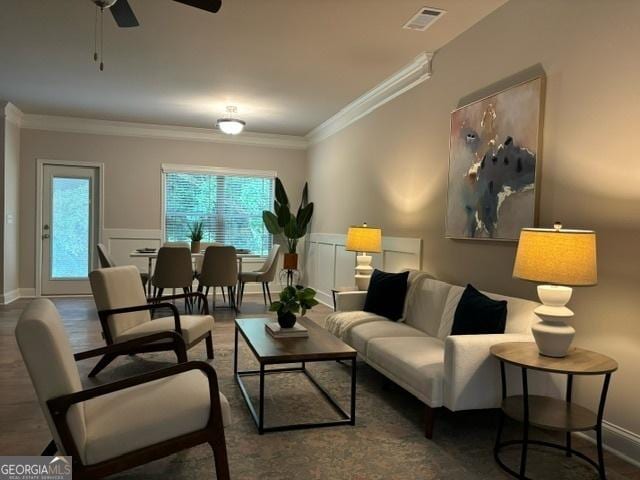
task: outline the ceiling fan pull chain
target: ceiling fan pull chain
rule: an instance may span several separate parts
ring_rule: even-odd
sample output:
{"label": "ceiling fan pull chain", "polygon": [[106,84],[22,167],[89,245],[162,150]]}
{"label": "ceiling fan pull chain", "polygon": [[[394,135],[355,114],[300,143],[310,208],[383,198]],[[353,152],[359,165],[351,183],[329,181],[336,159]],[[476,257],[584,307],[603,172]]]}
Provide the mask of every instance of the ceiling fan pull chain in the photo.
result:
{"label": "ceiling fan pull chain", "polygon": [[95,63],[98,59],[97,46],[98,39],[97,41],[98,31],[98,9],[97,4],[95,8],[94,23],[94,51],[93,58]]}
{"label": "ceiling fan pull chain", "polygon": [[101,8],[101,16],[100,37],[100,71],[104,71],[104,62],[103,64],[104,53],[104,8]]}

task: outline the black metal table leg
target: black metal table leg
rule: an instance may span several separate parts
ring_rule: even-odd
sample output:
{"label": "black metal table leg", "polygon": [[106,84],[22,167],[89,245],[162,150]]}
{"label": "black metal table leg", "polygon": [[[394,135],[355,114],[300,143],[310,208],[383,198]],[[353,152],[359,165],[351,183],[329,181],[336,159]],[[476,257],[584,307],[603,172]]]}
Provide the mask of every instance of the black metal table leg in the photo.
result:
{"label": "black metal table leg", "polygon": [[238,328],[236,325],[234,333],[234,355],[233,360],[234,376],[237,374],[238,370]]}
{"label": "black metal table leg", "polygon": [[[572,395],[573,375],[571,374],[567,374],[566,400],[567,403],[570,404],[572,399]],[[567,458],[572,456],[571,448],[572,450],[572,439],[571,432],[567,431],[565,435],[566,453]]]}
{"label": "black metal table leg", "polygon": [[[504,419],[505,415],[501,408],[498,429],[498,431],[494,447],[494,457],[499,464],[500,462],[498,455],[500,446],[502,433],[504,425]],[[502,400],[504,401],[507,395],[506,384],[506,380],[505,365],[503,361],[500,361],[501,385],[501,390]]]}
{"label": "black metal table leg", "polygon": [[357,369],[355,356],[352,360],[351,388],[351,400],[350,421],[351,425],[355,425],[356,405],[356,369]]}
{"label": "black metal table leg", "polygon": [[259,433],[262,434],[264,433],[264,386],[265,372],[265,368],[264,364],[260,364],[259,383],[259,406],[258,429]]}
{"label": "black metal table leg", "polygon": [[[261,364],[259,370],[238,370],[235,375],[236,382],[260,434],[271,432],[344,425],[355,425],[356,399],[356,360],[352,359],[351,395],[349,409],[344,409],[336,400],[318,381],[306,367],[306,362],[301,362],[301,366],[274,368],[267,368],[269,364]],[[327,401],[329,406],[339,415],[340,419],[321,422],[299,423],[270,426],[265,426],[265,403],[264,399],[265,385],[265,377],[268,375],[298,372],[303,374]],[[258,405],[254,406],[248,391],[242,379],[248,376],[259,376],[259,392]]]}
{"label": "black metal table leg", "polygon": [[598,470],[600,479],[605,480],[606,478],[606,473],[605,469],[602,439],[602,423],[606,399],[611,376],[611,373],[607,373],[605,376],[598,410],[596,431],[597,439],[598,463]]}
{"label": "black metal table leg", "polygon": [[525,478],[528,445],[529,425],[529,404],[528,393],[527,370],[526,368],[522,368],[523,405],[523,436],[521,457],[520,470],[520,477]]}

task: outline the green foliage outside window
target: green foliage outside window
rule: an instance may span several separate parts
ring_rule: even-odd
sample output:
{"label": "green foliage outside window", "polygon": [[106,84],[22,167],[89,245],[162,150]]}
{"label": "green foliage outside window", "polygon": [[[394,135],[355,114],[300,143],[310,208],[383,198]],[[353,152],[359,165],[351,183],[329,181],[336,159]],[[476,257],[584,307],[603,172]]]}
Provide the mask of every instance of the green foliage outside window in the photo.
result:
{"label": "green foliage outside window", "polygon": [[263,225],[262,212],[273,204],[273,178],[208,174],[204,173],[170,172],[165,175],[165,228],[167,241],[190,241],[190,227],[196,222],[202,221],[202,242],[217,242],[235,246],[238,249],[246,249],[258,255],[267,255],[272,243],[272,237]]}

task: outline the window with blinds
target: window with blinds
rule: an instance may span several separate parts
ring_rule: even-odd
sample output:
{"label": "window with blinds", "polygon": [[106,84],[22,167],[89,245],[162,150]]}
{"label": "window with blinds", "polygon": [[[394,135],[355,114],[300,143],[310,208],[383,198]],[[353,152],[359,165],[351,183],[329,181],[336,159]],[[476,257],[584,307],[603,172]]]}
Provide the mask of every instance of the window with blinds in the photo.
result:
{"label": "window with blinds", "polygon": [[267,255],[272,243],[272,237],[263,225],[262,210],[271,210],[273,201],[274,177],[242,175],[232,173],[208,172],[164,171],[165,196],[165,231],[166,241],[189,241],[189,225],[198,220],[204,221],[204,233],[203,242],[217,242],[243,249],[259,255]]}

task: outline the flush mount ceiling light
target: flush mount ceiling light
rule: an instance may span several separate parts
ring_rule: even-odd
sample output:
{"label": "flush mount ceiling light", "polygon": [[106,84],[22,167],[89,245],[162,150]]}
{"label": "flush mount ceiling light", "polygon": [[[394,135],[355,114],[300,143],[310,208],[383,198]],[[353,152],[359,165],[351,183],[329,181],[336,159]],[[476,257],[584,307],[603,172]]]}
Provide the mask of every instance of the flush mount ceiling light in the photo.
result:
{"label": "flush mount ceiling light", "polygon": [[216,123],[216,127],[221,130],[224,134],[236,135],[242,132],[246,124],[244,121],[232,117],[237,113],[237,107],[233,106],[227,106],[226,109],[227,113],[227,117],[218,119]]}

